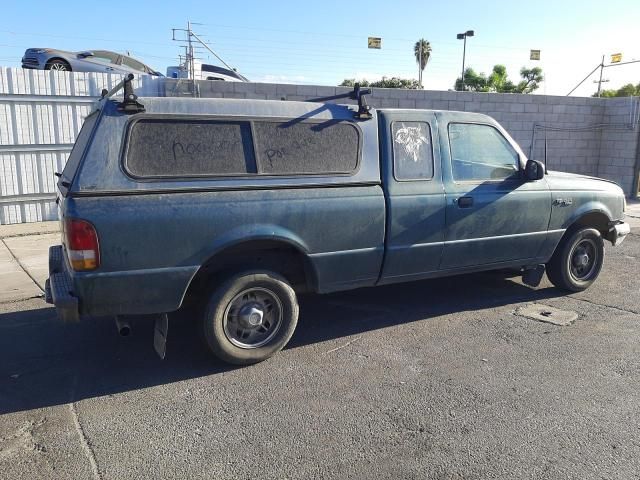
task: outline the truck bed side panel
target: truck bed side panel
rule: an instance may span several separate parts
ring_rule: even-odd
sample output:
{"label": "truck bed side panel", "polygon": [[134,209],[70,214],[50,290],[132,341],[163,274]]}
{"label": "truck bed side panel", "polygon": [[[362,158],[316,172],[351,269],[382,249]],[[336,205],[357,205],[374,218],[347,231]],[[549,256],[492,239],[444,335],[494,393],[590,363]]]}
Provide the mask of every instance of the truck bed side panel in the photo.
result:
{"label": "truck bed side panel", "polygon": [[218,252],[242,242],[260,239],[280,240],[298,249],[309,258],[315,271],[318,292],[327,292],[374,284],[380,272],[384,248],[385,213],[384,198],[380,185],[323,188],[228,191],[209,191],[181,193],[156,193],[67,198],[67,216],[90,219],[97,231],[101,246],[101,266],[97,272],[74,274],[74,286],[83,300],[85,314],[151,313],[170,311],[179,308],[190,281],[202,264]]}

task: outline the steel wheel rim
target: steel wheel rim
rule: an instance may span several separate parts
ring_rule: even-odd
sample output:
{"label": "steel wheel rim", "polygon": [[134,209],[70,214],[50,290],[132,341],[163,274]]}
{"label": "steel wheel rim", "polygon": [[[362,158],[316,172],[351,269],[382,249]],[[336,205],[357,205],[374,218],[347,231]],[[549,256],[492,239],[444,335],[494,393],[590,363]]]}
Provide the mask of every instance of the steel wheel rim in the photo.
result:
{"label": "steel wheel rim", "polygon": [[599,257],[599,253],[595,242],[591,239],[582,239],[574,245],[569,256],[569,271],[571,276],[578,281],[588,281],[594,274]]}
{"label": "steel wheel rim", "polygon": [[228,340],[237,347],[247,349],[254,349],[265,345],[271,341],[278,332],[282,324],[283,314],[282,302],[274,292],[268,289],[260,287],[251,287],[240,292],[229,302],[225,310],[223,320],[223,329]]}

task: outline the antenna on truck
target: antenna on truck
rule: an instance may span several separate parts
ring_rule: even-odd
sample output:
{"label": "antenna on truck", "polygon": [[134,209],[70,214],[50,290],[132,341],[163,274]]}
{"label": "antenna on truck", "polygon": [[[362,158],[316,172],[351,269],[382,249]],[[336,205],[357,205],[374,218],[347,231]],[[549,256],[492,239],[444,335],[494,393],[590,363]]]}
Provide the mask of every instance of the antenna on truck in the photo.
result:
{"label": "antenna on truck", "polygon": [[548,155],[548,148],[547,135],[547,131],[545,130],[544,157],[544,161],[545,173],[548,173],[547,163]]}

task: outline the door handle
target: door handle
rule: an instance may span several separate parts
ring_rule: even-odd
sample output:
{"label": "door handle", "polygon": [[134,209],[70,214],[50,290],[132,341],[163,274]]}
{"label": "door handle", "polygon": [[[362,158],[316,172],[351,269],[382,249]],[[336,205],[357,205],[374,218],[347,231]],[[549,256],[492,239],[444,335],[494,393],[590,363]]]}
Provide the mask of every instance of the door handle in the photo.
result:
{"label": "door handle", "polygon": [[459,208],[468,208],[472,206],[473,206],[474,200],[473,202],[473,197],[469,196],[465,196],[456,199],[456,202]]}

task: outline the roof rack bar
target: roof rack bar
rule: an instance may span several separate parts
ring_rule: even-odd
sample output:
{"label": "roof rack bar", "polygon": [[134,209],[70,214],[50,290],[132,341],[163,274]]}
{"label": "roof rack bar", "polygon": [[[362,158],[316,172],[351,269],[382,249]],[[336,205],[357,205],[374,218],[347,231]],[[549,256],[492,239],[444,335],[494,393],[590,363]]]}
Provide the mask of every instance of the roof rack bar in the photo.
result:
{"label": "roof rack bar", "polygon": [[140,113],[145,111],[145,107],[137,101],[137,95],[135,95],[132,84],[132,80],[134,79],[134,74],[127,74],[124,79],[122,83],[124,84],[124,97],[122,102],[117,105],[117,110],[126,114]]}
{"label": "roof rack bar", "polygon": [[322,103],[333,100],[348,98],[358,101],[358,111],[355,116],[356,118],[364,120],[372,118],[372,114],[370,112],[370,106],[366,103],[365,95],[369,95],[372,91],[371,88],[363,88],[357,83],[356,83],[353,91],[341,94],[330,96],[314,98],[307,101],[312,102],[318,102]]}
{"label": "roof rack bar", "polygon": [[101,99],[108,98],[109,98],[119,91],[119,90],[123,88],[125,82],[128,75],[134,76],[132,75],[134,74],[129,74],[124,78],[111,89],[112,90],[103,89],[101,93]]}

